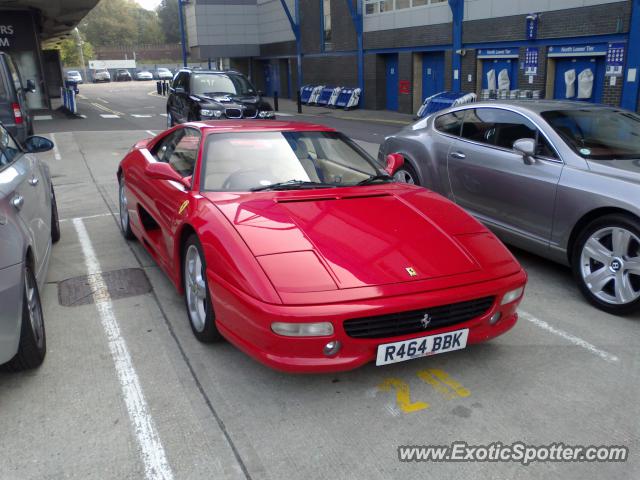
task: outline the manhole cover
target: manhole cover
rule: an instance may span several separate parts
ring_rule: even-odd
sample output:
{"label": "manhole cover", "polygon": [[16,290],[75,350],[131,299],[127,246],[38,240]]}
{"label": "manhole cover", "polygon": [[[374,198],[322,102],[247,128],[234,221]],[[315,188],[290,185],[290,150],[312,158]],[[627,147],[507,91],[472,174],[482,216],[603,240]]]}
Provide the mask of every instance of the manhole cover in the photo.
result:
{"label": "manhole cover", "polygon": [[[144,271],[138,268],[131,268],[105,272],[101,273],[105,285],[111,299],[116,299],[134,296],[150,292],[152,288]],[[91,286],[92,284],[91,277],[95,277],[95,275],[90,275],[70,278],[58,283],[58,294],[59,304],[63,306],[73,306],[84,305],[94,303],[94,291]]]}

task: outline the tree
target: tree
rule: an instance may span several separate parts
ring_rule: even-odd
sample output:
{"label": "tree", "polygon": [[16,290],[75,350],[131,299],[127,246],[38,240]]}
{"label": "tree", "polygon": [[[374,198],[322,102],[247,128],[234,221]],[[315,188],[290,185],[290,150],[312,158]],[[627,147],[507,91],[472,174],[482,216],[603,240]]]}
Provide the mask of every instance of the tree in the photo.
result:
{"label": "tree", "polygon": [[160,4],[156,9],[162,29],[164,33],[167,43],[180,43],[180,31],[178,7],[178,0],[161,0]]}
{"label": "tree", "polygon": [[144,44],[165,43],[165,37],[158,14],[154,11],[145,10],[133,0],[101,0],[99,4],[86,16],[79,27],[89,42],[96,46],[112,47],[117,46],[134,46]]}
{"label": "tree", "polygon": [[[60,52],[61,60],[64,66],[71,66],[82,67],[77,40],[75,36],[62,41],[60,45],[56,47]],[[82,41],[82,48],[85,64],[90,60],[94,58],[94,50],[92,44],[86,41]]]}

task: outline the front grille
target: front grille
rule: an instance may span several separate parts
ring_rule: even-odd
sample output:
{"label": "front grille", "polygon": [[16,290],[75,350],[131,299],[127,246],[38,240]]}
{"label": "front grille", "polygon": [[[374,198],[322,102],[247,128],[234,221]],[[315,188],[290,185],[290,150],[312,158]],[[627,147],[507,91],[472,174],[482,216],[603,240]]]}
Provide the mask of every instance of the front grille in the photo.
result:
{"label": "front grille", "polygon": [[247,118],[256,118],[258,114],[258,111],[256,107],[252,106],[246,106],[244,112],[244,117]]}
{"label": "front grille", "polygon": [[[479,299],[407,312],[401,312],[373,317],[369,317],[346,320],[343,325],[348,336],[356,338],[381,338],[398,336],[428,331],[464,322],[480,316],[488,312],[494,302],[494,297],[485,297]],[[427,327],[422,326],[425,315],[429,315],[429,322]]]}
{"label": "front grille", "polygon": [[225,113],[226,117],[232,119],[238,119],[242,118],[242,110],[238,108],[226,108]]}

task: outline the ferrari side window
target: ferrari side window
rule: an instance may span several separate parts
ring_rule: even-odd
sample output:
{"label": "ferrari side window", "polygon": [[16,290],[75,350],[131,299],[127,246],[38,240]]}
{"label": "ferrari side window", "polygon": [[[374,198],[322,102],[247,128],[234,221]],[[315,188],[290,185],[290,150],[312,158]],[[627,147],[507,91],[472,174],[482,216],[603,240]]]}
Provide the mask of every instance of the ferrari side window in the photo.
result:
{"label": "ferrari side window", "polygon": [[174,132],[163,139],[159,143],[151,152],[157,161],[168,163],[173,153],[176,146],[182,137],[185,133],[185,129],[179,129]]}
{"label": "ferrari side window", "polygon": [[190,128],[186,128],[182,130],[184,133],[177,141],[168,159],[168,163],[183,177],[191,176],[194,172],[200,140],[200,131]]}

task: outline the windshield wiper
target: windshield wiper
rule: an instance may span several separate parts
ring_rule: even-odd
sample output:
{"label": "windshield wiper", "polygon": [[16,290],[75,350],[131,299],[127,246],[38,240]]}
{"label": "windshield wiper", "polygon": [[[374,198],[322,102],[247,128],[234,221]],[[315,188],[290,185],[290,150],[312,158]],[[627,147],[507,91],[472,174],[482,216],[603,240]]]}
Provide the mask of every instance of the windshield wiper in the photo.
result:
{"label": "windshield wiper", "polygon": [[377,174],[372,176],[371,176],[364,180],[357,183],[356,185],[359,186],[369,185],[375,182],[380,181],[389,182],[393,181],[393,178],[387,174]]}
{"label": "windshield wiper", "polygon": [[256,191],[273,190],[288,190],[303,189],[326,188],[336,188],[337,185],[326,183],[309,181],[297,180],[287,180],[289,181],[279,182],[273,184],[257,187],[252,188],[249,190],[256,192]]}

